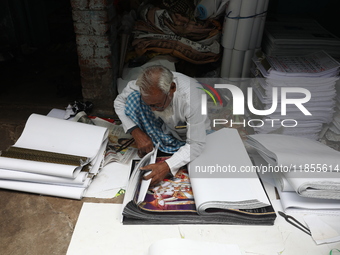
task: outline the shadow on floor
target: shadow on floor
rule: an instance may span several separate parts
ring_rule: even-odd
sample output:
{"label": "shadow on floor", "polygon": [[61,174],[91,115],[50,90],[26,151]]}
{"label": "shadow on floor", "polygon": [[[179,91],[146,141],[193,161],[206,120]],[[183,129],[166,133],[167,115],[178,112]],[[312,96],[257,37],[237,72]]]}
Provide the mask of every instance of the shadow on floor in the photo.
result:
{"label": "shadow on floor", "polygon": [[[53,108],[65,109],[69,103],[81,99],[81,90],[79,69],[75,45],[68,43],[61,45],[52,45],[46,48],[0,63],[0,150],[5,150],[18,139],[30,114],[35,113],[46,115]],[[39,255],[44,254],[66,254],[67,249],[82,205],[84,201],[95,202],[115,202],[121,198],[101,200],[95,199],[84,199],[80,201],[5,190],[0,190],[0,255],[19,254]]]}

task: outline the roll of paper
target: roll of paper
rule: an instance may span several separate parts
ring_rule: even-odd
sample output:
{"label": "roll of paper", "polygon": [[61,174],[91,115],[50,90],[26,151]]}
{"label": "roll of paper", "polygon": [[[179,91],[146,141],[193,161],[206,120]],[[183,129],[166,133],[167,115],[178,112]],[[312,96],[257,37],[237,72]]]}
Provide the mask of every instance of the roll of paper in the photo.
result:
{"label": "roll of paper", "polygon": [[256,13],[258,16],[255,17],[253,23],[252,31],[251,35],[248,49],[255,49],[257,41],[258,36],[262,36],[262,34],[259,34],[262,17],[262,15],[258,15],[264,12],[265,2],[267,0],[258,0],[257,6],[256,9]]}
{"label": "roll of paper", "polygon": [[245,96],[247,92],[247,88],[251,86],[250,84],[251,82],[251,78],[244,78],[240,80],[239,83],[239,87],[242,91]]}
{"label": "roll of paper", "polygon": [[226,78],[228,78],[230,73],[231,59],[233,50],[225,48],[223,52],[222,62],[221,67],[221,77]]}
{"label": "roll of paper", "polygon": [[243,63],[244,61],[245,51],[241,51],[234,49],[232,53],[231,62],[230,72],[229,77],[232,78],[240,78],[242,74]]}
{"label": "roll of paper", "polygon": [[255,50],[254,49],[252,50],[247,50],[245,53],[243,64],[242,70],[242,74],[241,77],[244,78],[249,78],[250,76],[250,68],[252,64],[252,58],[254,54]]}
{"label": "roll of paper", "polygon": [[51,196],[55,196],[73,199],[82,199],[83,196],[86,189],[86,188],[81,187],[63,186],[47,184],[20,181],[4,180],[0,180],[0,188],[13,190],[32,193]]}
{"label": "roll of paper", "polygon": [[242,3],[240,13],[240,18],[238,24],[237,31],[235,39],[235,44],[234,49],[238,50],[243,51],[247,50],[249,46],[252,29],[253,25],[254,17],[251,18],[249,17],[255,15],[256,11],[257,4],[257,0],[242,0]]}
{"label": "roll of paper", "polygon": [[233,19],[233,17],[239,17],[242,0],[230,0],[229,4],[226,10],[226,14],[224,20],[223,28],[222,37],[221,43],[223,47],[228,49],[232,49],[234,48],[236,32],[237,32],[238,23],[238,19]]}
{"label": "roll of paper", "polygon": [[[261,46],[263,35],[265,23],[266,18],[266,14],[262,14],[264,15],[261,15],[261,19],[260,26],[259,30],[256,44],[256,48],[261,48]],[[269,2],[269,0],[265,0],[264,6],[264,10],[262,11],[267,11]]]}

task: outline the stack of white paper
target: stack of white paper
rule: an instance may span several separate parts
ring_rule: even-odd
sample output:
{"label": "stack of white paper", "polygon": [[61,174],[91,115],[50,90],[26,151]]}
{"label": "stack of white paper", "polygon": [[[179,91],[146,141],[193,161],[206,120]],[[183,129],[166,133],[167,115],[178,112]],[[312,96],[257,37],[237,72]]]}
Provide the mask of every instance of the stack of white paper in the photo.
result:
{"label": "stack of white paper", "polygon": [[326,128],[326,133],[325,131],[324,139],[334,145],[336,149],[340,149],[339,145],[340,139],[340,83],[338,80],[336,87],[337,94],[336,99],[335,113],[334,113],[332,121]]}
{"label": "stack of white paper", "polygon": [[275,133],[299,136],[303,136],[315,140],[319,138],[319,134],[324,124],[332,121],[334,112],[336,95],[335,85],[338,79],[340,64],[324,51],[321,51],[303,56],[266,56],[259,51],[253,60],[257,68],[252,70],[257,77],[250,82],[253,89],[255,98],[254,103],[257,109],[268,110],[264,115],[266,125],[258,125],[254,128],[256,133]]}
{"label": "stack of white paper", "polygon": [[316,21],[312,19],[306,18],[286,16],[280,15],[281,16],[272,17],[266,21],[263,37],[262,50],[268,55],[284,55],[288,56],[295,55],[305,55],[316,51],[323,50],[335,58],[340,57],[340,53],[339,49],[340,45],[340,39],[325,29]]}
{"label": "stack of white paper", "polygon": [[277,184],[281,191],[293,191],[303,197],[326,199],[340,199],[340,152],[333,149],[319,142],[304,138],[285,135],[269,134],[248,135],[247,143],[254,148],[271,167],[265,167],[268,171],[276,174]]}
{"label": "stack of white paper", "polygon": [[[63,197],[75,199],[81,199],[85,191],[90,184],[93,176],[97,174],[100,169],[107,143],[108,132],[106,128],[35,114],[32,114],[27,121],[23,132],[17,142],[0,156],[0,188],[47,195]],[[66,161],[70,158],[74,159],[78,163]]]}
{"label": "stack of white paper", "polygon": [[321,215],[340,216],[340,205],[339,200],[331,199],[323,199],[303,197],[294,192],[284,192],[278,189],[278,191],[280,198],[281,204],[286,214],[297,213],[301,213],[315,215]]}

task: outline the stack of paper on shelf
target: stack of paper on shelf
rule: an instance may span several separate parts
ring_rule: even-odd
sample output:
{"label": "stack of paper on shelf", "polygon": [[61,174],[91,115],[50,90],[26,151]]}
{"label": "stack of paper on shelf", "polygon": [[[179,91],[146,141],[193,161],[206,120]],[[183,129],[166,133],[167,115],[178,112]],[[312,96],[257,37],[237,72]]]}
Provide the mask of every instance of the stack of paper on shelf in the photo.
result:
{"label": "stack of paper on shelf", "polygon": [[262,111],[265,125],[258,125],[254,128],[256,133],[276,133],[289,135],[302,136],[312,139],[317,140],[324,124],[332,122],[334,111],[336,94],[335,85],[339,78],[339,74],[340,64],[324,51],[320,51],[314,53],[302,56],[267,56],[259,51],[253,59],[256,66],[252,71],[257,77],[250,82],[253,90],[254,102],[255,108]]}
{"label": "stack of paper on shelf", "polygon": [[294,191],[300,196],[305,197],[327,199],[340,199],[340,152],[333,149],[319,142],[304,138],[285,135],[269,134],[258,134],[248,136],[247,144],[256,149],[260,156],[268,163],[271,168],[267,168],[270,172],[279,173],[276,177],[279,181],[277,186],[283,191]]}
{"label": "stack of paper on shelf", "polygon": [[[242,168],[251,168],[252,164],[237,130],[230,128],[223,128],[207,136],[206,147],[200,156],[189,163],[188,170],[181,168],[173,178],[167,178],[154,187],[149,187],[144,200],[138,200],[143,189],[141,187],[143,171],[139,170],[140,163],[133,172],[123,201],[123,224],[227,224],[250,225],[272,225],[276,217],[274,210],[258,177],[256,172],[241,172]],[[148,160],[152,155],[148,155]],[[228,167],[233,169],[228,171]]]}
{"label": "stack of paper on shelf", "polygon": [[108,132],[106,128],[35,114],[32,114],[27,121],[24,130],[17,142],[5,151],[2,152],[0,158],[0,188],[47,195],[76,199],[81,199],[85,191],[90,184],[93,176],[97,174],[101,166],[107,143]]}
{"label": "stack of paper on shelf", "polygon": [[340,39],[325,29],[315,20],[307,18],[280,15],[280,16],[271,17],[266,21],[263,36],[262,50],[268,55],[284,55],[288,56],[295,55],[303,55],[315,52],[316,51],[323,50],[333,57],[336,58],[340,57],[340,53],[339,49],[340,45]]}

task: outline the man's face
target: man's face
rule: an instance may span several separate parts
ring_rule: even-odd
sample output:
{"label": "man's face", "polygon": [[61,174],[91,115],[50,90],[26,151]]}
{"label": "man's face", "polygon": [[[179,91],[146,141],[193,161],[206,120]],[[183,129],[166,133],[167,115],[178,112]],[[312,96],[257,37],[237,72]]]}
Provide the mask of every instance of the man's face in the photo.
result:
{"label": "man's face", "polygon": [[142,96],[142,102],[150,107],[152,111],[159,111],[161,112],[165,110],[169,104],[171,100],[170,101],[169,93],[165,94],[160,90],[154,90],[147,96]]}
{"label": "man's face", "polygon": [[173,82],[170,86],[169,92],[165,93],[160,89],[156,86],[152,86],[148,91],[147,94],[149,95],[143,95],[141,96],[142,102],[143,104],[148,105],[151,109],[152,111],[157,112],[162,112],[166,109],[168,108],[172,101],[174,93],[176,90],[176,86]]}
{"label": "man's face", "polygon": [[176,85],[174,82],[170,85],[170,89],[168,93],[165,93],[157,87],[153,87],[147,92],[148,96],[142,95],[141,98],[143,104],[148,105],[156,116],[161,118],[164,120],[170,119],[173,115],[174,110],[173,109],[172,98],[173,100],[174,93],[176,90]]}

